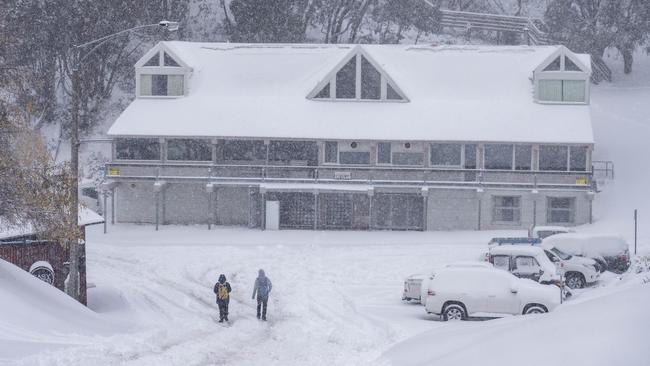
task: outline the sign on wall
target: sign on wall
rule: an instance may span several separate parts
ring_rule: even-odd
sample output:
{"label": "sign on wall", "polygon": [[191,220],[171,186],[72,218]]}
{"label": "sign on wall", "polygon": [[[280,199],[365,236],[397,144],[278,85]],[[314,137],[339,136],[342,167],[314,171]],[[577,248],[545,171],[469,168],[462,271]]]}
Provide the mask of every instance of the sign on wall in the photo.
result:
{"label": "sign on wall", "polygon": [[339,171],[335,171],[334,174],[334,179],[339,180],[350,180],[351,178],[351,172],[347,171],[348,172]]}
{"label": "sign on wall", "polygon": [[119,176],[120,174],[120,172],[118,168],[113,167],[109,167],[107,171],[107,176]]}
{"label": "sign on wall", "polygon": [[587,178],[585,177],[577,177],[576,180],[576,184],[579,185],[587,185],[588,183]]}
{"label": "sign on wall", "polygon": [[38,261],[33,264],[30,268],[30,273],[41,280],[51,285],[55,284],[54,283],[54,271],[52,267],[49,262],[45,261]]}

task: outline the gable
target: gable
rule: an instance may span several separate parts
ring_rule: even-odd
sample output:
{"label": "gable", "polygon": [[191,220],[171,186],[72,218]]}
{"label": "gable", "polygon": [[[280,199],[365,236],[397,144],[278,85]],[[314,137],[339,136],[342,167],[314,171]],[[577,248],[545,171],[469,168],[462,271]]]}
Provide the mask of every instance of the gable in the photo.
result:
{"label": "gable", "polygon": [[317,85],[306,98],[313,100],[386,101],[409,102],[406,96],[383,68],[360,46],[355,46],[352,51],[341,60]]}
{"label": "gable", "polygon": [[162,42],[160,42],[146,53],[135,65],[136,68],[143,67],[178,67],[187,69],[191,68],[168,47]]}
{"label": "gable", "polygon": [[559,46],[557,50],[548,57],[535,69],[535,73],[552,72],[573,72],[590,73],[590,68],[586,65],[572,52],[563,46]]}

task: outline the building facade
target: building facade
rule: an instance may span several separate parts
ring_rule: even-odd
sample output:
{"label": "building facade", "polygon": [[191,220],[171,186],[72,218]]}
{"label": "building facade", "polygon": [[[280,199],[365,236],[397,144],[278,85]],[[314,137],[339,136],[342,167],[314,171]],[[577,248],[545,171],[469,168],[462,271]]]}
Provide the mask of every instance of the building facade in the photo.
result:
{"label": "building facade", "polygon": [[262,228],[336,230],[426,230],[521,229],[535,224],[576,225],[590,222],[595,189],[592,179],[591,156],[594,147],[589,108],[589,56],[576,54],[562,46],[527,47],[360,45],[272,45],[160,42],[136,64],[136,98],[110,128],[114,156],[108,165],[106,190],[110,191],[117,222],[174,224],[236,225]]}

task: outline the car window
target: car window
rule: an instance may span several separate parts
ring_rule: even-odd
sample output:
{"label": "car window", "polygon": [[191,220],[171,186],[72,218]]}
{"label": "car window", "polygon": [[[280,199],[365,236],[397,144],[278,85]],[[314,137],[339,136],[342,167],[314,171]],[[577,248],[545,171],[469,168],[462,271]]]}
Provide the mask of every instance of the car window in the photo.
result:
{"label": "car window", "polygon": [[557,257],[556,257],[550,252],[546,250],[544,250],[544,252],[549,259],[549,260],[553,261],[552,262],[557,260]]}
{"label": "car window", "polygon": [[92,188],[83,188],[82,191],[82,195],[85,196],[95,199],[99,198],[98,197],[98,193],[96,189]]}
{"label": "car window", "polygon": [[559,257],[564,260],[572,259],[571,258],[572,256],[556,248],[552,248],[551,251]]}
{"label": "car window", "polygon": [[540,267],[537,261],[533,257],[527,256],[519,256],[515,258],[515,268],[517,272],[524,273],[531,273],[538,272]]}
{"label": "car window", "polygon": [[492,262],[495,268],[503,269],[504,270],[509,271],[510,269],[510,257],[505,255],[497,255],[490,257],[492,258]]}

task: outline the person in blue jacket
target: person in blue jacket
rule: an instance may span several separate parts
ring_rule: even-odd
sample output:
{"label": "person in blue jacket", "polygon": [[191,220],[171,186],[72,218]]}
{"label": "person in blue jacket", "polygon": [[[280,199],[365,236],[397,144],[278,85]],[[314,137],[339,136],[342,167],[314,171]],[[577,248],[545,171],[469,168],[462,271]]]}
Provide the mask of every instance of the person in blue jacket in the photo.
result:
{"label": "person in blue jacket", "polygon": [[258,276],[255,281],[252,299],[256,299],[255,298],[257,294],[257,318],[266,321],[266,317],[267,309],[268,298],[272,288],[272,284],[269,278],[265,274],[264,269],[259,269]]}

